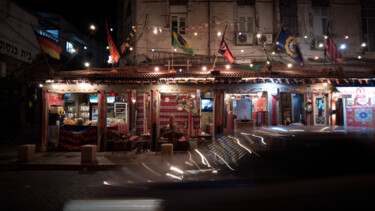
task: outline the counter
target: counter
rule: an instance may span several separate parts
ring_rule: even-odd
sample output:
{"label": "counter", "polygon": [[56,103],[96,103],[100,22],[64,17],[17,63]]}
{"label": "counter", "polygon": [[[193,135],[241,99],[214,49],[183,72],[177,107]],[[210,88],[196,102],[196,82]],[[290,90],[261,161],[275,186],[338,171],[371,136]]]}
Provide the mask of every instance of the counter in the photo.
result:
{"label": "counter", "polygon": [[60,126],[59,145],[61,147],[69,149],[80,149],[83,145],[87,145],[89,144],[93,145],[97,145],[97,126],[84,126],[66,125],[62,125],[64,126]]}

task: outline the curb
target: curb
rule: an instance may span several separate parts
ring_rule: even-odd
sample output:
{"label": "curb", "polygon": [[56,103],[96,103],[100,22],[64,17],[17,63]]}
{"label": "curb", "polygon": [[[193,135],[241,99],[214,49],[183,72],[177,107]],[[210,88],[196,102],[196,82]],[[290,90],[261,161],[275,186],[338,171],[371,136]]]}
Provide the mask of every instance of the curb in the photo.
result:
{"label": "curb", "polygon": [[85,171],[107,171],[120,168],[124,166],[127,166],[132,164],[128,164],[120,165],[118,164],[114,165],[110,165],[90,164],[49,164],[29,163],[18,163],[17,167],[15,168],[18,170],[64,170]]}

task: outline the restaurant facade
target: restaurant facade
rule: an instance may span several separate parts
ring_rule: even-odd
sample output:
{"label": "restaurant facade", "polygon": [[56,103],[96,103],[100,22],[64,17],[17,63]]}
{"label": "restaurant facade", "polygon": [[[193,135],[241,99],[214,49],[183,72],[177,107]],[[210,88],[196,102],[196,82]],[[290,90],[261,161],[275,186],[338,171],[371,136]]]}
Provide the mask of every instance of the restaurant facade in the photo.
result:
{"label": "restaurant facade", "polygon": [[[134,140],[150,140],[150,148],[155,150],[159,141],[171,131],[175,131],[187,140],[206,138],[210,139],[219,134],[230,134],[243,127],[254,127],[273,126],[282,129],[287,125],[324,126],[338,125],[370,128],[375,126],[372,116],[375,89],[372,80],[375,76],[370,67],[361,72],[354,72],[349,68],[343,71],[328,71],[316,70],[321,67],[287,70],[282,66],[274,65],[272,71],[266,70],[254,71],[219,65],[213,71],[204,71],[199,67],[191,67],[178,72],[155,66],[143,66],[56,72],[49,74],[36,74],[34,81],[42,86],[42,151],[53,149],[75,150],[86,144],[98,144],[98,150],[108,150],[114,138],[113,131],[120,131],[130,137],[138,137]],[[130,149],[135,148],[135,144],[131,144]]]}

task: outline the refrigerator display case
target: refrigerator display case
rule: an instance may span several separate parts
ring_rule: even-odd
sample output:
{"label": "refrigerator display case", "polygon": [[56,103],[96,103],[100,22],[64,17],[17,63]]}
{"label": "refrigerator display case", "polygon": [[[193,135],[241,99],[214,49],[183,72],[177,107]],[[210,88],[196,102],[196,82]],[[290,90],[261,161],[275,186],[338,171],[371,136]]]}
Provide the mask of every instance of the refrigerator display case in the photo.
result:
{"label": "refrigerator display case", "polygon": [[115,103],[114,106],[115,117],[116,119],[120,119],[124,120],[125,123],[128,124],[128,110],[127,103]]}

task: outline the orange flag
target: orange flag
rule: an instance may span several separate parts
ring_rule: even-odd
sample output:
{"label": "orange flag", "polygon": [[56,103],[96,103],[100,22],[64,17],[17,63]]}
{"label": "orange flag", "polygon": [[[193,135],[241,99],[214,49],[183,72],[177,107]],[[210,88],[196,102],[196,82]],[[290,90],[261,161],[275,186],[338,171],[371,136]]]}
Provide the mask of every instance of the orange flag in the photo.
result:
{"label": "orange flag", "polygon": [[108,42],[109,50],[110,50],[110,54],[111,58],[114,63],[117,63],[120,57],[119,53],[113,41],[108,28],[107,22],[105,23],[106,27],[106,30]]}

